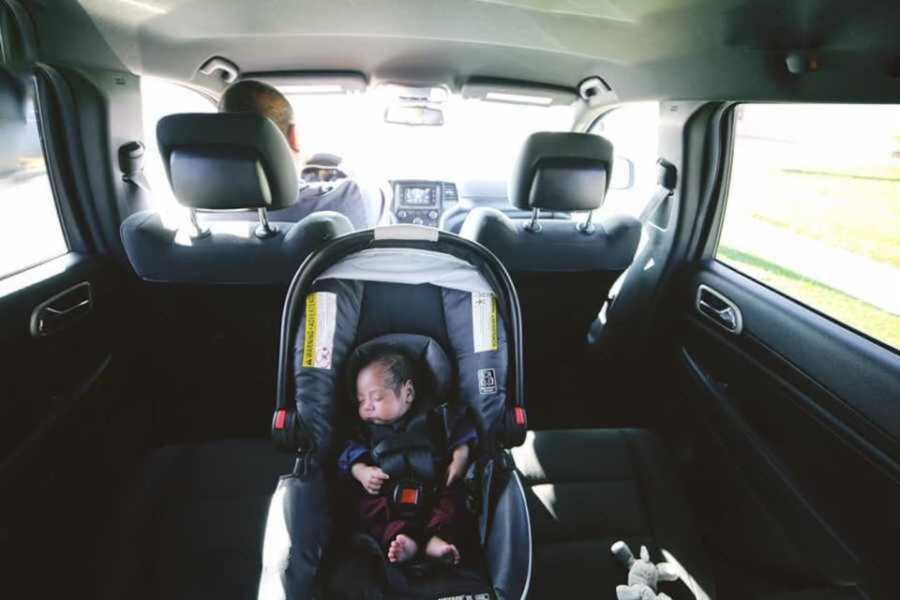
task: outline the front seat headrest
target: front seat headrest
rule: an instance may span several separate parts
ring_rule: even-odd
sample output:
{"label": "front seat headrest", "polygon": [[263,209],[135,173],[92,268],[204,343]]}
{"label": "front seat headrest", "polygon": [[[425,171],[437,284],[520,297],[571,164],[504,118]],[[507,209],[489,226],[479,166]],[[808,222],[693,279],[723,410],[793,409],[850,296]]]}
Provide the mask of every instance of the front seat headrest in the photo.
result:
{"label": "front seat headrest", "polygon": [[170,183],[176,199],[183,205],[195,209],[219,210],[240,209],[261,209],[277,210],[294,204],[298,197],[299,183],[293,157],[284,135],[270,119],[253,113],[232,113],[196,114],[186,113],[169,115],[160,120],[157,127],[158,144]]}
{"label": "front seat headrest", "polygon": [[608,188],[613,159],[613,144],[605,138],[592,134],[564,132],[540,132],[530,135],[526,141],[515,165],[509,185],[509,198],[516,207],[525,210],[542,209],[558,211],[584,211],[596,209],[601,206]]}

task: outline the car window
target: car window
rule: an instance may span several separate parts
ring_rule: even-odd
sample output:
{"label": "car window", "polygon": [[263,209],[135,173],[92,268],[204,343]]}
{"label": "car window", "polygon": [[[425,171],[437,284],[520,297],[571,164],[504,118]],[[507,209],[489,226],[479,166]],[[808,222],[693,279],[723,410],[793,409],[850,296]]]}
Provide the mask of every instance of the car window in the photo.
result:
{"label": "car window", "polygon": [[23,106],[5,109],[0,116],[0,130],[3,141],[0,153],[0,279],[67,253],[69,249],[65,238],[47,168],[33,90],[30,83],[25,91],[27,97]]}
{"label": "car window", "polygon": [[658,156],[659,102],[642,102],[623,105],[605,114],[593,124],[589,132],[604,136],[613,143],[615,156],[612,178],[604,204],[598,212],[627,214],[637,217],[649,201],[656,187],[656,163]]}
{"label": "car window", "polygon": [[536,106],[468,99],[452,93],[442,108],[444,121],[442,126],[410,126],[385,122],[386,99],[377,89],[358,94],[336,95],[286,93],[293,106],[302,156],[328,151],[342,156],[355,173],[363,172],[367,177],[393,179],[470,180],[474,179],[507,180],[512,170],[513,164],[527,136],[536,131],[567,131],[571,129],[574,110],[572,106]]}
{"label": "car window", "polygon": [[161,214],[166,221],[179,221],[184,219],[187,211],[177,203],[169,184],[158,148],[156,134],[157,123],[164,117],[170,114],[191,112],[200,113],[216,112],[216,107],[210,98],[185,86],[164,79],[141,76],[142,114],[145,147],[144,170],[153,192],[151,196],[152,208]]}
{"label": "car window", "polygon": [[736,107],[734,147],[724,223],[716,255],[717,259],[798,301],[895,348],[900,348],[900,106],[870,105],[747,104]]}

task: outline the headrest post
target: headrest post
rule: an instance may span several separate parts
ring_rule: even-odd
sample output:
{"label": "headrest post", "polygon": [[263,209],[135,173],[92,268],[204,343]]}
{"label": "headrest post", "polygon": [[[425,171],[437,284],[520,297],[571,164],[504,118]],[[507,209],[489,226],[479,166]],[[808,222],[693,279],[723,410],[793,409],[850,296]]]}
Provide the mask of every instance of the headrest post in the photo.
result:
{"label": "headrest post", "polygon": [[576,226],[577,230],[582,233],[588,235],[594,232],[595,228],[592,222],[593,211],[588,211],[587,218],[584,223],[578,223]]}
{"label": "headrest post", "polygon": [[255,231],[256,236],[261,239],[265,239],[271,237],[277,233],[277,229],[271,226],[268,220],[267,209],[263,208],[258,208],[259,224]]}
{"label": "headrest post", "polygon": [[540,208],[532,208],[532,215],[531,219],[524,227],[525,230],[534,233],[541,232],[541,227],[539,221],[538,221]]}
{"label": "headrest post", "polygon": [[196,210],[193,208],[189,208],[189,217],[192,230],[191,237],[195,239],[204,238],[210,235],[210,230],[200,225],[197,219]]}

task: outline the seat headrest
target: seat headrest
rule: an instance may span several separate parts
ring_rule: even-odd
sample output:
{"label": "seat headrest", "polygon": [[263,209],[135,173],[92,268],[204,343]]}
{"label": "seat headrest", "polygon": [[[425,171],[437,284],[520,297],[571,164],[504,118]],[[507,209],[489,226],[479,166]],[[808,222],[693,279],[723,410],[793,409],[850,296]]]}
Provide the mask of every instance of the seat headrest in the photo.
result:
{"label": "seat headrest", "polygon": [[181,204],[190,208],[213,210],[254,209],[263,208],[275,210],[287,207],[295,203],[298,197],[299,183],[293,157],[284,135],[270,119],[253,113],[236,113],[194,114],[187,113],[169,115],[160,120],[157,127],[158,144],[174,195]]}
{"label": "seat headrest", "polygon": [[453,374],[453,369],[445,352],[435,340],[426,336],[410,334],[390,334],[377,337],[357,347],[349,357],[346,370],[347,388],[351,398],[355,399],[354,391],[356,383],[356,378],[361,368],[387,349],[402,354],[414,362],[416,373],[417,391],[416,396],[417,400],[428,400],[432,402],[446,401],[449,393]]}
{"label": "seat headrest", "polygon": [[509,185],[509,198],[514,205],[522,210],[543,209],[558,211],[583,211],[596,209],[602,205],[608,188],[613,159],[613,144],[605,138],[592,134],[564,132],[539,132],[530,135],[518,157]]}

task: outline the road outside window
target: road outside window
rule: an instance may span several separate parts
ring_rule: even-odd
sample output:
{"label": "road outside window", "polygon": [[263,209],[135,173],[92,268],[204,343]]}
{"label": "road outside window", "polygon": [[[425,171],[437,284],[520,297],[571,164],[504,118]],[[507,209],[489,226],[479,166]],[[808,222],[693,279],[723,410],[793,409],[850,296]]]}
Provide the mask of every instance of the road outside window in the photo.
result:
{"label": "road outside window", "polygon": [[900,106],[874,105],[754,105],[737,106],[734,150],[725,221],[717,252],[720,261],[865,334],[900,349]]}
{"label": "road outside window", "polygon": [[0,153],[0,279],[67,253],[68,247],[65,239],[47,171],[37,119],[32,99],[28,99],[20,110],[5,110],[0,118],[0,138],[4,139]]}

